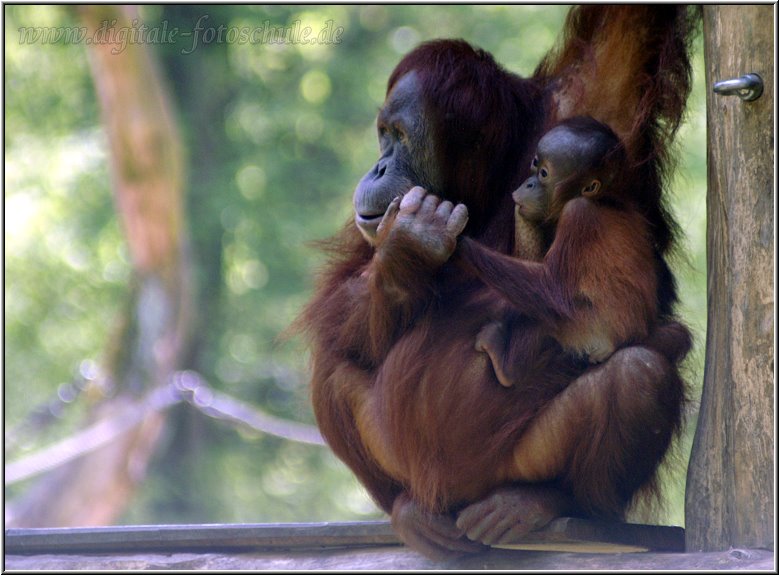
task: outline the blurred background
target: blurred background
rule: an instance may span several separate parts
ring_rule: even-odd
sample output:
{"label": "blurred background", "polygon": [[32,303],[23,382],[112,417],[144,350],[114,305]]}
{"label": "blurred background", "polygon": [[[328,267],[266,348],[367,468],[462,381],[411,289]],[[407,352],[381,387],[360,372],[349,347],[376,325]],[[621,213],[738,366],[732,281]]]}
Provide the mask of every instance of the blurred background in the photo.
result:
{"label": "blurred background", "polygon": [[[305,349],[297,339],[280,337],[307,300],[322,255],[311,242],[333,235],[350,217],[353,186],[376,159],[375,113],[383,100],[387,77],[401,57],[423,40],[458,36],[489,51],[509,70],[528,76],[555,40],[568,9],[564,6],[140,6],[137,13],[116,7],[88,8],[5,5],[5,323],[4,367],[6,499],[9,524],[33,526],[123,523],[270,522],[371,519],[382,516],[347,469],[322,446],[303,442],[314,422],[308,398]],[[695,332],[696,346],[685,367],[697,401],[700,391],[706,319],[705,230],[705,104],[701,39],[695,49],[695,85],[686,122],[678,136],[678,171],[670,192],[672,207],[684,233],[674,265],[681,292],[680,314]],[[159,31],[158,41],[126,42],[120,54],[49,32],[91,26],[113,18]],[[667,504],[650,519],[656,523],[683,525],[684,476],[697,410],[693,402],[683,440],[663,476]],[[330,43],[250,43],[216,32],[230,29],[301,30],[330,33]],[[235,423],[244,407],[261,419],[256,426]],[[180,30],[174,41],[163,42],[162,31]],[[151,141],[157,146],[138,154],[136,145]],[[167,392],[173,372],[178,395]]]}

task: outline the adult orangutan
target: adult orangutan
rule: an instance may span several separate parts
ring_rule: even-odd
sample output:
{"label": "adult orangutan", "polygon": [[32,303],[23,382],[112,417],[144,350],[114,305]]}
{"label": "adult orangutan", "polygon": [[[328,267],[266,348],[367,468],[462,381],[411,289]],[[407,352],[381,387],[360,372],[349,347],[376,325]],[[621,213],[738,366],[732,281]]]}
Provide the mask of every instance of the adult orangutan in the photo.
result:
{"label": "adult orangutan", "polygon": [[[689,343],[684,337],[666,354],[641,346],[619,350],[600,366],[589,366],[571,360],[551,337],[535,343],[538,356],[525,358],[523,386],[501,387],[486,355],[473,349],[480,329],[506,312],[502,297],[463,265],[468,258],[488,259],[511,253],[514,239],[512,190],[527,177],[534,146],[547,128],[570,116],[587,114],[611,126],[624,143],[636,176],[626,191],[651,230],[657,278],[657,324],[673,322],[675,283],[664,258],[673,241],[674,225],[662,202],[668,146],[678,126],[690,87],[689,44],[695,20],[683,6],[580,6],[568,16],[562,42],[527,80],[504,71],[488,54],[458,40],[425,43],[402,59],[389,78],[387,97],[377,119],[381,158],[359,183],[354,194],[355,218],[330,243],[331,256],[312,299],[296,324],[309,335],[312,353],[312,400],[320,429],[332,449],[356,474],[407,544],[432,557],[478,551],[486,544],[511,542],[558,516],[576,514],[618,518],[639,490],[649,485],[679,423],[685,388],[675,365]],[[514,323],[511,338],[537,337],[537,320],[530,316]],[[458,245],[466,239],[479,247],[464,255]]]}

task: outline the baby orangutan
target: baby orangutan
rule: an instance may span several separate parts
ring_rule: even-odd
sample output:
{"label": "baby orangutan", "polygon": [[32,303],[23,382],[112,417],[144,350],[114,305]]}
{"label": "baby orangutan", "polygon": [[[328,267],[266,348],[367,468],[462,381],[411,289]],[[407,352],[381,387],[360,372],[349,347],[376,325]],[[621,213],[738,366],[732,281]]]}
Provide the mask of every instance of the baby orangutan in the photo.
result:
{"label": "baby orangutan", "polygon": [[[526,350],[512,349],[511,316],[518,314],[538,320],[539,329],[551,334],[564,351],[593,363],[603,362],[619,347],[645,341],[654,328],[658,318],[656,257],[647,223],[638,211],[623,200],[631,195],[620,188],[630,181],[627,172],[629,166],[620,140],[609,127],[589,117],[578,117],[567,120],[546,133],[539,141],[529,177],[512,195],[516,204],[515,239],[516,272],[493,278],[490,284],[508,300],[511,308],[505,319],[487,324],[477,336],[476,349],[488,353],[500,384],[508,387],[516,384]],[[553,314],[534,312],[533,293],[546,293]],[[543,254],[544,237],[551,232],[554,236],[549,250]]]}

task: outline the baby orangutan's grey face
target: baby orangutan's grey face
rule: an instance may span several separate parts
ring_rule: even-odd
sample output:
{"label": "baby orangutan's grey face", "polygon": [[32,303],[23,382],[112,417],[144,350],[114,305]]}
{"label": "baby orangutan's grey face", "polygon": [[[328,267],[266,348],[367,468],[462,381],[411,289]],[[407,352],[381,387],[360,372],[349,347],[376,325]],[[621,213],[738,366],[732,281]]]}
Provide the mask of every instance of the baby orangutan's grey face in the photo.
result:
{"label": "baby orangutan's grey face", "polygon": [[522,216],[531,221],[541,221],[549,215],[550,204],[557,201],[564,201],[571,198],[560,197],[565,188],[571,189],[575,185],[575,194],[593,195],[600,189],[600,182],[596,180],[586,182],[580,188],[573,178],[591,161],[594,154],[593,147],[587,139],[573,132],[563,125],[548,131],[539,142],[531,166],[531,175],[513,192],[512,196]]}
{"label": "baby orangutan's grey face", "polygon": [[513,192],[512,197],[521,216],[527,220],[533,222],[541,222],[546,216],[549,206],[548,195],[542,185],[532,176]]}

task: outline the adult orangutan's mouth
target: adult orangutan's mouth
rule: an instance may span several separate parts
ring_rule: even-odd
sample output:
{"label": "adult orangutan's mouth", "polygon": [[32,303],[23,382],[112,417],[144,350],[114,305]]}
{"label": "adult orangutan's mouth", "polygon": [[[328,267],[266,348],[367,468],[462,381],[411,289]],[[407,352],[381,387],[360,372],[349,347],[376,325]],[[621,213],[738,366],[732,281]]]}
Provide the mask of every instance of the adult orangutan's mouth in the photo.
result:
{"label": "adult orangutan's mouth", "polygon": [[384,214],[364,214],[355,213],[355,223],[362,232],[372,237],[376,235],[378,227],[382,219]]}

